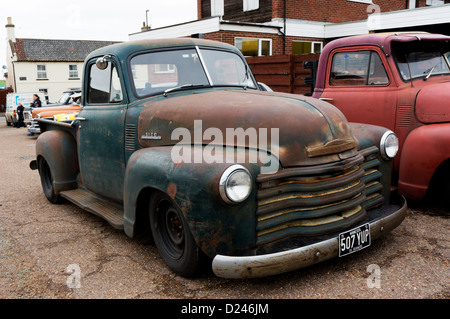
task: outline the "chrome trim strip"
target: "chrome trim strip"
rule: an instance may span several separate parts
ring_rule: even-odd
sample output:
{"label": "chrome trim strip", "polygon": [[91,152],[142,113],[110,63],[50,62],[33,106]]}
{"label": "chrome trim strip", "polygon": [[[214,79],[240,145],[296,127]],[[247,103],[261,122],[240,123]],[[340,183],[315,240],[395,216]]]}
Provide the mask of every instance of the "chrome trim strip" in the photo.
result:
{"label": "chrome trim strip", "polygon": [[203,57],[199,47],[197,46],[195,46],[196,50],[202,64],[203,68],[204,69],[207,76],[208,81],[211,87],[213,84],[211,76],[210,76],[208,68],[207,68]]}

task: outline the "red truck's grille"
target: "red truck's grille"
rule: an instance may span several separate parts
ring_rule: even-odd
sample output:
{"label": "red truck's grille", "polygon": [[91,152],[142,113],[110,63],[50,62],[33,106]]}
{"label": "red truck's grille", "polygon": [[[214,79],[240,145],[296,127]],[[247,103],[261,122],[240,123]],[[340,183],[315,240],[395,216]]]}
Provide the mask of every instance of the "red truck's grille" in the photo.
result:
{"label": "red truck's grille", "polygon": [[371,155],[379,151],[375,147],[370,149],[363,151],[356,157],[337,163],[313,167],[285,169],[273,175],[260,175],[257,179],[258,185],[257,230],[257,245],[268,243],[291,236],[316,236],[343,230],[362,221],[366,216],[366,210],[382,203],[383,197],[380,192],[382,188],[379,179],[381,175],[377,168],[379,162],[377,158],[370,159]]}

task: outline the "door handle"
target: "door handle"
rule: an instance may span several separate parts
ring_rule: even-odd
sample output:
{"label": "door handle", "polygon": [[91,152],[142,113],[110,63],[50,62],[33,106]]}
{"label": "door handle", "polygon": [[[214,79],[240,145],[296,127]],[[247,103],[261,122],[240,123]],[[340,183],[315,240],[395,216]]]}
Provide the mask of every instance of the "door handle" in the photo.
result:
{"label": "door handle", "polygon": [[80,117],[76,117],[75,121],[78,121],[76,120],[81,121],[86,121],[86,118]]}
{"label": "door handle", "polygon": [[320,100],[325,101],[334,101],[334,99],[332,98],[320,98]]}

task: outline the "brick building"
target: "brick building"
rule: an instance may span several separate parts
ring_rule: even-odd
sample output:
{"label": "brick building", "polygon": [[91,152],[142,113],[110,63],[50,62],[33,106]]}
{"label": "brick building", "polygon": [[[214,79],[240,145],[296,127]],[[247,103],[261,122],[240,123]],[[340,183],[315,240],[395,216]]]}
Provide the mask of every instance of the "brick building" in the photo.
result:
{"label": "brick building", "polygon": [[270,55],[320,53],[324,44],[333,39],[340,37],[392,30],[402,31],[413,30],[450,34],[450,0],[197,0],[198,12],[198,20],[176,25],[130,34],[130,40],[181,37],[197,37],[225,42],[236,46],[247,56],[265,56]]}

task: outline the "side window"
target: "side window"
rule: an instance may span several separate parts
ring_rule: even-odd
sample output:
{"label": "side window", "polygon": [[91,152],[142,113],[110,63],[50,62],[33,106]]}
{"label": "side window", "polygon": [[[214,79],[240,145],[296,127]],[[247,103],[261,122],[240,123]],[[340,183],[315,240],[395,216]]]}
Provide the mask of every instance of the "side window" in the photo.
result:
{"label": "side window", "polygon": [[103,70],[97,68],[96,64],[91,65],[89,73],[90,75],[89,79],[88,98],[88,104],[101,104],[118,103],[122,102],[123,98],[123,93],[122,88],[120,83],[120,79],[118,75],[117,70],[113,64],[109,63],[108,67]]}
{"label": "side window", "polygon": [[381,59],[377,53],[373,51],[359,51],[355,52],[341,52],[334,55],[331,69],[330,80],[330,86],[354,86],[377,85],[385,85],[389,84],[389,80]]}

